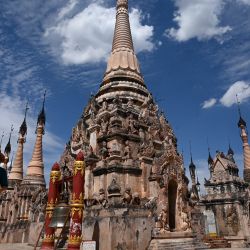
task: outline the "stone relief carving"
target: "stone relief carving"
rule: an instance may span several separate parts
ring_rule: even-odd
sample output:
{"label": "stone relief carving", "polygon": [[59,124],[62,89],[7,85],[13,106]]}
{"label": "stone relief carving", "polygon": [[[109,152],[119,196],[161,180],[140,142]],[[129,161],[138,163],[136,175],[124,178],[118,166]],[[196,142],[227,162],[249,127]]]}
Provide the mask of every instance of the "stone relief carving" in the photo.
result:
{"label": "stone relief carving", "polygon": [[127,160],[132,159],[132,151],[131,147],[128,140],[127,142],[126,140],[125,144],[124,153],[124,159]]}
{"label": "stone relief carving", "polygon": [[168,223],[168,211],[167,206],[163,206],[162,210],[159,215],[158,218],[158,222],[160,222],[160,229],[164,231],[169,231],[170,229]]}
{"label": "stone relief carving", "polygon": [[101,206],[105,208],[105,206],[106,208],[108,204],[108,200],[106,198],[104,189],[100,189],[99,192],[99,202]]}
{"label": "stone relief carving", "polygon": [[129,188],[126,188],[123,196],[123,204],[129,205],[131,203],[133,196],[132,198],[131,188],[127,187]]}
{"label": "stone relief carving", "polygon": [[109,151],[107,145],[108,144],[104,141],[102,144],[102,147],[99,152],[100,155],[102,160],[104,160],[109,157]]}
{"label": "stone relief carving", "polygon": [[135,192],[134,194],[133,192],[132,205],[140,205],[141,203],[141,201],[139,193]]}

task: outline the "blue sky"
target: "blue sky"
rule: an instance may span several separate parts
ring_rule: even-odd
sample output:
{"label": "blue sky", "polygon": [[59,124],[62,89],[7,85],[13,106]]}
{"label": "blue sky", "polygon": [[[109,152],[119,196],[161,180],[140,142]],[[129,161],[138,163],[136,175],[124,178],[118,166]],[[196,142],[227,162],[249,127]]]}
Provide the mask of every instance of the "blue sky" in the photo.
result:
{"label": "blue sky", "polygon": [[[189,162],[189,141],[191,141],[193,154],[201,179],[207,172],[207,137],[213,154],[217,150],[226,151],[230,140],[240,166],[242,169],[242,146],[237,126],[238,116],[235,94],[238,94],[244,119],[249,123],[250,77],[250,0],[130,0],[130,15],[133,37],[146,84],[171,123],[178,139],[179,150],[184,152],[186,167]],[[7,1],[2,0],[0,6],[0,114],[1,118],[0,131],[5,131],[5,145],[11,124],[14,124],[15,131],[12,142],[14,152],[17,132],[22,121],[26,101],[29,100],[28,129],[27,142],[25,146],[25,165],[30,159],[35,137],[35,124],[44,89],[48,90],[48,97],[46,103],[47,121],[44,148],[45,152],[46,174],[47,176],[52,163],[58,159],[71,133],[71,129],[79,118],[91,94],[97,91],[105,70],[107,57],[111,49],[115,12],[115,0],[47,0],[41,1],[37,0]]]}

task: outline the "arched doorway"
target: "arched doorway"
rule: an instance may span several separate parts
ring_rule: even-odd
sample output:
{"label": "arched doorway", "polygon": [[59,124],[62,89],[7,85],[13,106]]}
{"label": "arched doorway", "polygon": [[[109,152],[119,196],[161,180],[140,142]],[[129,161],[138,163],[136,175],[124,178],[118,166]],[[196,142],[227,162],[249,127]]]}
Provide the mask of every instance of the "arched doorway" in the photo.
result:
{"label": "arched doorway", "polygon": [[171,231],[175,231],[174,230],[176,227],[176,207],[177,189],[177,185],[176,181],[172,180],[171,180],[168,185],[168,210],[169,226]]}
{"label": "arched doorway", "polygon": [[99,250],[99,246],[100,232],[99,224],[100,223],[96,222],[94,228],[92,240],[96,242],[96,250]]}

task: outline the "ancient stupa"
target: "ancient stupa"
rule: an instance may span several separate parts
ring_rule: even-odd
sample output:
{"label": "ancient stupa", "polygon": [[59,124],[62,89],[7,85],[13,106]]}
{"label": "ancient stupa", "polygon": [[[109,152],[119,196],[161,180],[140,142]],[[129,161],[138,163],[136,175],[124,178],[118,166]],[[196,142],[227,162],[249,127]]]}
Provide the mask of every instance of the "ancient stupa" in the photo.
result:
{"label": "ancient stupa", "polygon": [[70,140],[61,159],[61,164],[66,164],[70,170],[73,165],[75,156],[82,150],[85,154],[86,158],[84,202],[85,206],[83,226],[83,239],[96,241],[98,249],[104,250],[111,249],[130,249],[143,250],[149,247],[151,240],[165,235],[171,232],[191,232],[191,216],[188,201],[188,180],[185,174],[182,155],[177,152],[177,140],[171,127],[164,114],[159,112],[158,106],[155,102],[144,81],[135,52],[130,27],[128,5],[128,0],[117,0],[116,22],[112,50],[104,77],[97,94],[92,96],[79,121],[74,129]]}

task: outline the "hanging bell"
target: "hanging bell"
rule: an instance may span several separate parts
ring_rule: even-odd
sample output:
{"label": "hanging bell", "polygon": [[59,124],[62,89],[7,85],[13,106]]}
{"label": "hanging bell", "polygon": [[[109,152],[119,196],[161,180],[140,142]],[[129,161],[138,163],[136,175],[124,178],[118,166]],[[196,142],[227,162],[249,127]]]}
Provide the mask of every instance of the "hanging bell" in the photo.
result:
{"label": "hanging bell", "polygon": [[64,182],[64,178],[62,181],[62,191],[60,194],[59,202],[55,208],[52,215],[51,222],[49,226],[49,227],[56,228],[62,228],[64,227],[69,228],[69,224],[70,206],[68,205],[69,195],[69,194]]}
{"label": "hanging bell", "polygon": [[53,212],[51,222],[49,226],[50,227],[54,228],[58,228],[69,227],[69,217],[70,209],[69,205],[64,202],[59,202],[59,203],[55,208]]}

